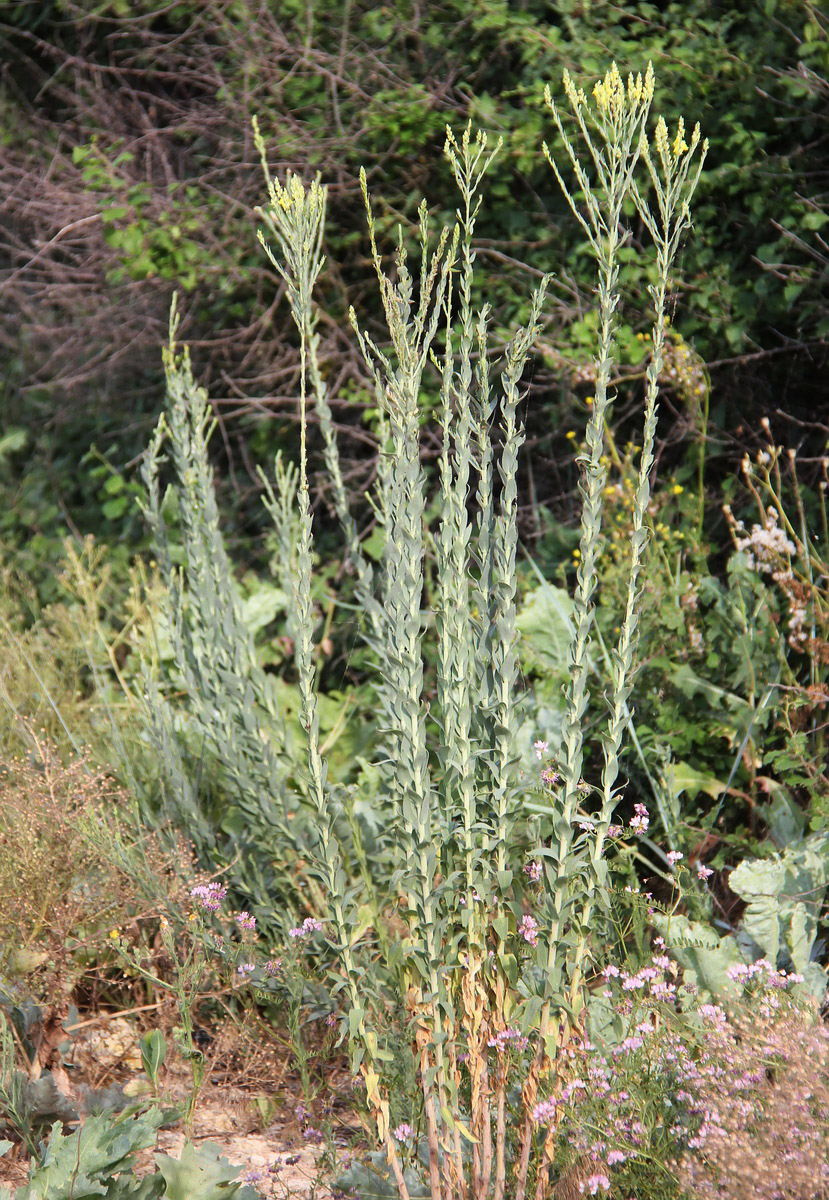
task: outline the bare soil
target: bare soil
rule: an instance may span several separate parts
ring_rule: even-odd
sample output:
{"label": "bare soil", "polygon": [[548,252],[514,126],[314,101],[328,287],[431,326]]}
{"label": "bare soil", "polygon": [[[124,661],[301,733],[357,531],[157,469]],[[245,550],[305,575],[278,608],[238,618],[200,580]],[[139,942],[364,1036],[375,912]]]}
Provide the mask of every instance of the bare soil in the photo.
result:
{"label": "bare soil", "polygon": [[[246,1039],[236,1030],[215,1031],[205,1052],[206,1070],[189,1138],[197,1144],[209,1142],[242,1171],[265,1198],[283,1200],[292,1197],[330,1198],[330,1180],[337,1161],[346,1159],[360,1135],[360,1124],[346,1103],[351,1091],[347,1072],[338,1060],[318,1064],[313,1099],[303,1096],[298,1079],[289,1071],[290,1053],[274,1038]],[[85,1088],[98,1089],[116,1084],[130,1092],[145,1081],[138,1042],[143,1030],[124,1016],[103,1014],[84,1018],[64,1070],[52,1071],[63,1091],[75,1097]],[[189,1093],[190,1075],[187,1063],[170,1049],[160,1080],[160,1098],[168,1105],[184,1102]],[[137,1155],[136,1170],[139,1175],[153,1170],[155,1151],[178,1157],[186,1139],[183,1122],[160,1131],[156,1147]],[[0,1184],[15,1189],[28,1179],[28,1162],[20,1145],[0,1160]],[[317,1143],[315,1130],[327,1123],[334,1124],[333,1152]]]}

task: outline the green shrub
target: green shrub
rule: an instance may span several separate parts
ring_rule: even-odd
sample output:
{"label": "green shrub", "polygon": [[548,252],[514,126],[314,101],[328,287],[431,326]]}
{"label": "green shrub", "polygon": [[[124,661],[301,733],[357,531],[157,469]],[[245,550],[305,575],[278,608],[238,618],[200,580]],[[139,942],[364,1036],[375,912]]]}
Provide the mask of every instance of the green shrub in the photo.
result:
{"label": "green shrub", "polygon": [[[576,131],[570,135],[548,92],[546,97],[576,179],[578,201],[545,146],[549,162],[586,236],[598,267],[599,335],[595,396],[583,459],[583,512],[562,743],[557,770],[545,769],[546,796],[534,802],[515,776],[516,467],[523,431],[518,419],[519,386],[536,331],[548,280],[542,281],[530,304],[530,323],[512,336],[496,390],[491,384],[487,351],[488,313],[473,311],[474,229],[482,181],[492,161],[484,138],[447,139],[447,156],[461,194],[457,225],[430,244],[426,205],[420,207],[420,272],[412,273],[401,242],[393,275],[384,269],[375,239],[372,205],[363,182],[372,252],[392,346],[386,351],[351,317],[376,393],[385,453],[374,507],[385,536],[375,592],[367,591],[373,571],[349,537],[364,599],[366,635],[378,662],[388,814],[396,832],[388,853],[404,931],[398,944],[379,943],[381,962],[367,960],[357,898],[344,871],[334,802],[320,749],[312,642],[312,541],[306,446],[306,376],[315,399],[322,390],[312,288],[320,272],[325,193],[318,183],[269,181],[270,205],[262,214],[301,339],[300,533],[294,594],[296,657],[308,743],[308,789],[316,815],[318,869],[324,884],[347,1004],[352,1070],[359,1072],[397,1190],[405,1200],[413,1181],[404,1172],[391,1122],[389,1067],[395,1051],[382,1040],[384,1007],[406,1009],[421,1089],[431,1195],[504,1193],[507,1174],[508,1047],[511,1039],[533,1040],[534,1059],[511,1117],[519,1136],[509,1140],[517,1200],[524,1195],[531,1167],[538,1195],[546,1194],[551,1160],[546,1143],[536,1144],[532,1112],[541,1078],[560,1076],[571,1041],[580,1039],[596,929],[608,905],[608,865],[603,856],[616,804],[619,755],[627,722],[638,624],[639,575],[644,549],[668,281],[701,165],[698,129],[687,143],[682,121],[672,140],[660,118],[651,148],[644,134],[653,88],[652,74],[623,82],[615,67],[595,88],[595,110],[565,75]],[[651,290],[655,314],[643,443],[635,494],[626,610],[612,664],[601,786],[582,780],[589,652],[607,470],[604,449],[618,292],[622,213],[630,200],[655,242],[659,271]],[[421,382],[430,360],[441,371],[439,528],[435,537],[437,666],[435,711],[427,718],[423,700],[423,614],[426,488],[419,452]],[[642,165],[657,197],[652,211],[634,172]],[[571,138],[582,141],[595,185]],[[458,305],[459,342],[454,344],[454,302]]]}

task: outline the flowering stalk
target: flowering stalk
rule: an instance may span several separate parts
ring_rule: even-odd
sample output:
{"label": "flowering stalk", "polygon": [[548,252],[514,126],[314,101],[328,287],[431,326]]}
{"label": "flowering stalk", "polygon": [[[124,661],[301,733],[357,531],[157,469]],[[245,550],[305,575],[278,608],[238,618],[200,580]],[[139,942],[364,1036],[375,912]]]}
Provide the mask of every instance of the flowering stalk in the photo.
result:
{"label": "flowering stalk", "polygon": [[[690,147],[686,142],[684,121],[680,118],[672,144],[663,117],[658,118],[654,139],[656,162],[645,132],[641,135],[640,150],[656,195],[655,215],[634,180],[631,189],[637,209],[657,248],[657,282],[647,287],[654,302],[653,351],[647,368],[643,437],[636,488],[633,495],[630,558],[625,610],[616,649],[612,652],[607,732],[602,742],[604,764],[602,776],[601,807],[590,849],[591,864],[586,876],[578,925],[584,931],[589,930],[596,898],[606,903],[605,881],[607,869],[602,857],[608,830],[618,798],[619,753],[630,718],[629,702],[635,678],[634,662],[638,643],[639,579],[649,532],[644,525],[650,501],[650,478],[653,465],[659,383],[663,362],[666,322],[666,296],[672,267],[683,235],[690,225],[690,202],[698,182],[707,151],[707,141],[702,144],[700,156],[694,161],[700,142],[699,124],[693,130]],[[575,1007],[582,982],[587,940],[583,936],[577,944],[570,984],[570,1004]]]}
{"label": "flowering stalk", "polygon": [[584,210],[574,198],[546,144],[543,150],[572,210],[586,234],[598,266],[599,337],[594,401],[586,433],[587,453],[582,460],[583,472],[580,488],[583,502],[574,610],[574,631],[571,645],[563,731],[563,751],[560,768],[563,785],[560,809],[556,816],[550,877],[558,880],[553,889],[552,920],[547,967],[548,990],[560,986],[562,969],[557,945],[566,919],[567,861],[573,838],[573,823],[582,773],[584,717],[588,701],[587,682],[590,635],[594,618],[593,597],[598,578],[598,556],[601,542],[602,496],[606,481],[604,434],[609,404],[608,389],[613,363],[613,328],[619,302],[617,253],[623,236],[620,226],[623,204],[629,193],[654,90],[654,78],[650,65],[644,78],[629,76],[626,88],[615,64],[594,90],[595,108],[588,123],[587,99],[565,71],[564,88],[599,181],[595,190],[565,129],[548,87],[544,96],[563,141],[583,197]]}
{"label": "flowering stalk", "polygon": [[473,247],[474,226],[481,202],[479,188],[501,146],[487,154],[487,137],[480,133],[473,144],[468,125],[459,143],[448,127],[445,151],[461,195],[459,252],[460,262],[458,289],[459,297],[460,341],[456,366],[451,324],[452,296],[447,294],[446,329],[441,396],[442,453],[440,459],[441,493],[441,521],[436,543],[438,590],[436,621],[438,636],[438,698],[445,754],[442,805],[449,828],[461,823],[466,899],[464,920],[473,921],[475,825],[477,820],[476,770],[472,732],[472,694],[474,654],[473,626],[469,619],[470,574],[468,556],[472,531],[469,513],[470,474],[473,466],[473,426],[472,399],[475,320],[472,304],[472,286],[475,255]]}
{"label": "flowering stalk", "polygon": [[334,814],[326,786],[327,768],[320,751],[319,723],[312,638],[314,622],[311,594],[312,556],[312,526],[307,467],[307,403],[306,376],[309,344],[314,335],[316,321],[311,302],[312,291],[323,262],[321,248],[326,198],[324,189],[315,181],[306,187],[294,174],[289,176],[285,187],[268,178],[271,205],[269,226],[279,239],[280,259],[271,252],[260,233],[261,242],[285,280],[293,318],[300,333],[301,372],[300,381],[300,461],[298,490],[299,528],[296,575],[293,584],[295,631],[295,655],[301,702],[301,717],[308,741],[308,766],[310,797],[316,811],[320,850],[318,858],[333,915],[337,938],[336,949],[342,963],[349,993],[351,1041],[356,1041],[355,1065],[363,1072],[369,1101],[376,1113],[379,1135],[386,1145],[402,1200],[407,1200],[407,1191],[389,1128],[388,1102],[379,1091],[379,1073],[376,1065],[377,1037],[365,1024],[365,1008],[359,990],[360,974],[353,957],[350,932],[355,922],[354,913],[346,911],[346,877],[334,828]]}
{"label": "flowering stalk", "polygon": [[[592,600],[598,577],[597,563],[601,540],[602,495],[606,482],[604,432],[608,413],[614,319],[619,300],[617,252],[622,238],[620,227],[623,204],[629,192],[653,92],[653,75],[650,67],[644,79],[629,77],[627,90],[615,65],[594,88],[595,110],[589,110],[586,96],[565,71],[563,86],[596,173],[599,188],[595,190],[565,127],[548,87],[544,96],[562,140],[582,196],[584,211],[572,194],[546,143],[542,149],[572,210],[586,234],[598,266],[599,339],[596,367],[595,396],[586,433],[587,452],[582,461],[583,473],[579,486],[583,501],[572,642],[570,646],[560,769],[563,787],[553,817],[553,834],[545,865],[549,887],[547,898],[549,921],[544,969],[544,1004],[540,1015],[538,1053],[524,1090],[525,1121],[517,1172],[516,1200],[523,1200],[533,1134],[531,1115],[540,1074],[554,1063],[567,1024],[578,1024],[579,1008],[570,1005],[566,1019],[552,1020],[553,1002],[564,1011],[565,957],[560,943],[572,910],[572,878],[577,868],[573,853],[573,824],[582,774],[584,718],[588,701],[587,682],[589,642],[594,616]],[[539,1186],[543,1189],[548,1163],[545,1153]],[[584,930],[576,931],[576,939],[585,937]]]}
{"label": "flowering stalk", "polygon": [[[588,789],[581,778],[590,640],[601,538],[605,427],[608,423],[623,202],[639,195],[632,177],[640,156],[649,162],[644,130],[653,91],[652,71],[623,84],[615,65],[595,89],[595,113],[566,76],[565,88],[597,182],[593,189],[548,92],[547,97],[583,197],[577,205],[545,146],[545,152],[597,258],[600,320],[596,393],[582,464],[583,518],[561,765],[562,793],[551,812],[552,845],[539,845],[521,873],[513,847],[526,845],[526,817],[513,776],[516,683],[515,626],[518,455],[524,436],[519,413],[521,379],[540,325],[546,278],[533,296],[528,320],[508,345],[498,389],[491,385],[487,361],[488,312],[473,313],[474,230],[480,185],[491,161],[484,137],[447,135],[446,154],[461,194],[457,226],[430,243],[425,203],[419,211],[420,272],[411,272],[401,239],[392,275],[380,260],[365,175],[361,176],[372,256],[390,337],[389,349],[381,349],[351,314],[352,324],[378,397],[385,439],[376,511],[386,534],[381,571],[358,575],[358,594],[374,582],[367,639],[380,664],[381,727],[386,738],[388,817],[395,822],[396,886],[406,927],[403,951],[387,964],[409,1018],[422,1107],[431,1200],[504,1200],[508,1187],[508,1091],[510,1055],[525,1052],[531,1029],[538,1029],[537,1049],[523,1088],[523,1113],[512,1198],[524,1198],[535,1144],[536,1200],[544,1200],[556,1139],[556,1114],[539,1144],[535,1141],[539,1083],[556,1066],[549,1104],[564,1090],[564,1056],[581,1037],[588,924],[606,882],[601,851],[611,817],[636,644],[636,614],[649,490],[667,280],[679,220],[670,226],[654,297],[657,332],[648,385],[626,617],[614,660],[601,814],[575,836],[574,819]],[[397,1144],[412,1134],[405,1122],[392,1133],[381,1068],[391,1056],[370,1024],[348,927],[354,912],[340,859],[320,744],[312,649],[311,518],[307,473],[306,376],[319,400],[312,287],[320,268],[324,191],[290,177],[285,188],[271,182],[267,222],[281,244],[276,263],[286,281],[301,348],[301,438],[299,474],[283,472],[270,499],[285,527],[293,489],[299,505],[293,615],[302,717],[308,737],[308,792],[317,817],[319,870],[329,894],[349,1002],[350,1046],[401,1200],[409,1199]],[[436,539],[437,747],[428,742],[423,657],[426,485],[418,445],[424,372],[430,360],[439,368],[441,383],[440,523]],[[443,355],[432,350],[440,328],[446,330]],[[362,553],[346,527],[352,560]]]}

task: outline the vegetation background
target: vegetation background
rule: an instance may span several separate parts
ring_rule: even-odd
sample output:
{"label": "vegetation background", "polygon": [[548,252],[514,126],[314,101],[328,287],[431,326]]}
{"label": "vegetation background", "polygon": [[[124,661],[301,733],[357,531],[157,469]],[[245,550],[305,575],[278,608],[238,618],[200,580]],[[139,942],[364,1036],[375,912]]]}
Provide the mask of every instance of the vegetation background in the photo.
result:
{"label": "vegetation background", "polygon": [[[579,399],[588,393],[592,331],[590,259],[537,150],[550,131],[541,106],[542,85],[568,70],[590,76],[614,59],[632,69],[653,60],[668,108],[700,116],[712,146],[695,209],[696,235],[681,252],[677,326],[711,375],[709,460],[720,478],[756,446],[760,417],[767,416],[786,443],[822,450],[814,418],[825,406],[827,319],[826,189],[829,50],[825,7],[802,0],[614,4],[604,0],[366,4],[348,0],[169,2],[165,0],[6,0],[0,6],[3,135],[0,164],[0,238],[2,242],[2,537],[29,556],[29,570],[42,576],[66,534],[92,532],[126,549],[143,535],[126,483],[159,407],[160,357],[171,293],[183,293],[184,336],[221,423],[214,451],[221,466],[222,508],[251,550],[260,531],[256,463],[295,443],[297,351],[283,296],[253,238],[260,182],[249,120],[256,113],[278,168],[319,171],[330,190],[323,354],[354,491],[365,485],[371,458],[365,412],[372,405],[366,374],[347,330],[347,304],[379,315],[360,227],[359,166],[383,201],[380,229],[412,222],[422,195],[433,205],[452,204],[450,177],[440,154],[446,125],[472,122],[506,138],[478,227],[478,280],[502,330],[525,315],[529,280],[550,270],[555,276],[530,392],[522,509],[525,536],[539,536],[542,508],[572,520],[573,477],[564,440]],[[696,417],[676,393],[662,406],[660,462],[680,463]],[[641,357],[634,294],[620,340],[621,361],[634,374]],[[634,241],[625,250],[631,280],[641,247]]]}

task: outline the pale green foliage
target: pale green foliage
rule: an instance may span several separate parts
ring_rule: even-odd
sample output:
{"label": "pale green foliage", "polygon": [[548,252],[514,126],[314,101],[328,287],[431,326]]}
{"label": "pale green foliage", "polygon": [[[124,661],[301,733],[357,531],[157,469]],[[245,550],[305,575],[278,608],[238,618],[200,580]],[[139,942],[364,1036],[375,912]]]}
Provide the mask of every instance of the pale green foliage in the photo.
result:
{"label": "pale green foliage", "polygon": [[[588,650],[593,619],[592,597],[597,583],[602,524],[603,495],[606,484],[605,427],[609,414],[614,324],[620,299],[618,253],[623,238],[622,213],[625,200],[630,196],[657,250],[657,283],[647,286],[654,305],[653,354],[647,368],[644,425],[638,476],[633,501],[627,603],[617,645],[611,654],[608,728],[603,740],[604,766],[589,865],[584,881],[585,895],[575,947],[575,966],[570,983],[570,1002],[578,1012],[581,969],[594,902],[605,900],[606,865],[602,860],[605,839],[618,798],[619,753],[629,718],[638,622],[639,578],[648,535],[645,522],[649,502],[659,376],[662,370],[668,281],[682,235],[690,224],[689,200],[696,188],[707,148],[694,160],[701,136],[697,125],[688,147],[681,118],[671,146],[664,120],[659,117],[654,138],[656,162],[645,131],[654,89],[653,69],[624,83],[614,63],[610,73],[594,87],[595,109],[591,111],[583,94],[565,74],[564,87],[597,179],[593,185],[570,139],[548,88],[544,95],[563,140],[581,194],[578,200],[570,193],[561,171],[545,145],[544,152],[573,211],[586,233],[598,267],[599,336],[595,396],[586,433],[587,455],[580,487],[583,501],[569,685],[567,689],[561,772],[564,784],[555,861],[556,877],[561,881],[572,843],[583,756],[583,722],[587,706]],[[554,973],[566,899],[566,884],[558,883],[554,895],[548,973]],[[641,156],[658,201],[654,215],[633,174]]]}
{"label": "pale green foliage", "polygon": [[[351,313],[351,322],[375,388],[383,445],[373,507],[384,534],[383,560],[375,571],[362,552],[348,506],[320,363],[314,285],[321,271],[326,189],[290,174],[284,186],[266,173],[269,196],[260,237],[283,278],[301,346],[301,446],[298,472],[278,462],[267,500],[285,565],[292,568],[290,617],[308,757],[299,778],[319,878],[324,886],[347,1001],[349,1045],[401,1200],[409,1196],[406,1174],[390,1128],[388,1011],[407,1011],[422,1098],[432,1200],[504,1200],[512,1140],[514,1200],[534,1178],[539,1200],[548,1192],[551,1141],[537,1147],[531,1113],[543,1076],[560,1077],[568,1045],[582,1035],[594,913],[609,904],[604,846],[619,791],[616,784],[633,678],[639,594],[669,274],[699,171],[681,125],[672,146],[658,123],[652,151],[645,135],[654,83],[651,71],[624,84],[615,66],[595,89],[595,108],[565,79],[579,141],[569,138],[564,120],[547,94],[580,191],[571,196],[559,165],[546,154],[596,257],[599,328],[595,398],[582,459],[580,561],[572,612],[559,787],[549,787],[541,803],[528,797],[515,768],[517,468],[524,432],[518,415],[522,377],[540,327],[547,280],[533,294],[528,323],[516,331],[494,376],[486,310],[473,311],[474,231],[482,182],[493,157],[482,134],[448,135],[446,152],[461,198],[456,225],[431,234],[425,201],[419,212],[419,262],[412,267],[401,235],[392,270],[386,268],[376,241],[371,200],[363,177],[371,254],[388,326],[389,346],[380,346]],[[251,832],[281,831],[287,798],[284,739],[246,637],[220,536],[206,457],[207,401],[171,345],[167,358],[170,411],[153,441],[145,470],[150,520],[161,545],[171,601],[171,624],[194,727],[221,759]],[[311,598],[313,548],[306,440],[308,394],[320,420],[334,503],[342,523],[379,678],[379,806],[388,829],[392,896],[376,899],[349,879],[338,796],[331,789],[320,744]],[[643,446],[636,489],[627,606],[611,668],[602,781],[595,790],[582,781],[588,672],[602,531],[606,423],[610,413],[623,207],[630,198],[657,247],[652,364],[648,367]],[[435,617],[437,696],[431,714],[424,693],[427,484],[419,453],[425,373],[438,372],[441,391]],[[169,436],[176,471],[186,568],[177,573],[166,545],[158,478],[162,441]],[[530,1038],[535,1052],[515,1114],[517,1137],[507,1138],[507,1056],[496,1039],[507,1031]],[[383,907],[393,895],[405,932],[389,937]],[[532,892],[523,869],[529,853],[544,869],[540,888]],[[654,215],[635,176],[642,162],[658,200]],[[160,739],[174,740],[170,711],[156,700]],[[270,734],[262,738],[256,712],[273,718]],[[372,929],[383,960],[371,965]]]}
{"label": "pale green foliage", "polygon": [[[147,722],[157,753],[164,796],[172,811],[203,851],[211,845],[217,825],[239,845],[258,845],[267,853],[289,839],[285,813],[291,805],[287,783],[292,766],[284,725],[270,681],[256,662],[250,629],[243,620],[241,602],[221,534],[207,446],[214,425],[206,395],[194,380],[187,350],[177,351],[173,315],[169,345],[164,354],[168,407],[158,424],[141,470],[147,497],[143,508],[154,540],[166,592],[163,632],[172,644],[172,677],[163,681],[148,667],[144,678]],[[205,813],[197,775],[211,771],[224,795],[219,805]],[[161,690],[164,685],[185,695],[187,708],[173,707]],[[165,494],[160,482],[168,448],[174,477]],[[175,538],[167,527],[171,507],[176,517]],[[188,765],[187,757],[199,763],[198,771]],[[282,540],[291,538],[289,523]]]}
{"label": "pale green foliage", "polygon": [[[392,275],[386,271],[376,243],[370,198],[363,180],[372,254],[391,344],[384,350],[351,318],[378,397],[386,437],[383,474],[374,507],[386,533],[380,580],[371,594],[335,469],[332,478],[370,621],[366,636],[377,654],[396,858],[394,880],[407,930],[399,953],[387,953],[387,966],[413,1021],[426,1123],[430,1187],[434,1199],[464,1191],[501,1200],[506,1186],[505,1072],[500,1054],[494,1080],[489,1077],[487,1043],[511,1022],[537,1038],[538,1052],[524,1090],[524,1124],[516,1167],[515,1196],[524,1195],[533,1137],[530,1111],[541,1074],[554,1069],[558,1052],[581,1027],[591,917],[596,903],[607,904],[604,843],[618,795],[619,752],[629,713],[637,627],[638,583],[644,546],[668,278],[701,164],[688,174],[699,133],[687,147],[682,125],[671,148],[663,121],[657,125],[654,156],[644,135],[654,86],[652,72],[623,83],[615,67],[597,87],[595,111],[567,78],[565,84],[595,185],[548,94],[581,194],[572,198],[557,164],[546,154],[592,247],[598,267],[599,333],[596,392],[583,461],[580,561],[573,607],[559,793],[546,805],[526,805],[513,770],[517,669],[515,651],[517,456],[524,436],[517,416],[521,376],[540,324],[546,279],[533,297],[530,319],[506,348],[498,389],[490,381],[486,312],[473,312],[474,229],[480,186],[492,158],[483,135],[447,138],[447,156],[461,195],[456,227],[430,239],[426,206],[420,206],[420,271],[411,272],[401,238]],[[609,412],[623,204],[631,197],[658,250],[653,360],[648,369],[643,448],[635,497],[627,610],[612,662],[600,803],[585,836],[575,836],[574,821],[588,789],[581,780],[593,598],[598,575],[605,468],[604,431]],[[349,1023],[353,1068],[360,1071],[396,1185],[404,1200],[409,1189],[391,1133],[383,1064],[389,1056],[379,1042],[349,930],[351,916],[315,724],[309,595],[311,536],[303,429],[299,486],[300,556],[296,587],[297,649],[322,857],[351,1004]],[[284,188],[269,180],[270,206],[264,217],[283,255],[271,254],[286,281],[312,393],[320,386],[310,281],[319,274],[324,191],[290,177]],[[419,451],[422,379],[430,359],[441,372],[439,522],[436,534],[437,744],[429,744],[423,689],[423,617],[426,487]],[[531,836],[546,874],[534,973],[519,975],[517,938],[523,909],[521,858]],[[654,216],[633,177],[641,157],[657,194]],[[463,1045],[471,1100],[463,1103],[458,1048]],[[548,1162],[546,1148],[533,1170],[543,1196]],[[329,470],[337,445],[326,437]],[[528,823],[528,807],[543,816]]]}

